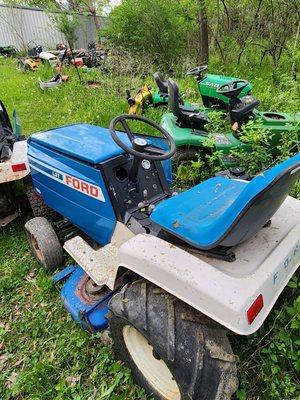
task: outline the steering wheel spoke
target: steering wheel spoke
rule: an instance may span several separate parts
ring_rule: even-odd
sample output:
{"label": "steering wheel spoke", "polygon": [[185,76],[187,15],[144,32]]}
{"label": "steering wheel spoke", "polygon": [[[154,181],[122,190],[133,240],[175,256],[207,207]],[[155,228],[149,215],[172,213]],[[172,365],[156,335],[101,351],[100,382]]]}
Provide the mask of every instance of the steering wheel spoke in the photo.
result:
{"label": "steering wheel spoke", "polygon": [[148,152],[149,154],[160,155],[164,155],[165,153],[162,149],[149,145],[145,147],[145,152]]}
{"label": "steering wheel spoke", "polygon": [[203,72],[207,69],[207,65],[203,65],[190,69],[187,73],[187,75],[191,75],[193,76],[200,77],[202,73]]}
{"label": "steering wheel spoke", "polygon": [[120,118],[120,122],[130,141],[132,142],[134,140],[134,136],[125,118],[121,119]]}

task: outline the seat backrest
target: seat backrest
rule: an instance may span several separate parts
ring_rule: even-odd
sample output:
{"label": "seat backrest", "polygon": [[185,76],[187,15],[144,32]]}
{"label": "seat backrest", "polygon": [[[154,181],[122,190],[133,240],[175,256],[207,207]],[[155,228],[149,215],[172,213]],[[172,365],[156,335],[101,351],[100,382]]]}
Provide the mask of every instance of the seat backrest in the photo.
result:
{"label": "seat backrest", "polygon": [[156,83],[159,89],[160,93],[164,94],[168,94],[168,82],[164,78],[160,72],[155,72],[153,76]]}
{"label": "seat backrest", "polygon": [[257,176],[246,185],[244,189],[228,209],[224,215],[224,219],[235,216],[233,222],[226,231],[218,244],[224,246],[229,247],[234,246],[250,238],[258,232],[272,217],[279,208],[288,195],[291,188],[300,176],[300,153],[291,158]]}
{"label": "seat backrest", "polygon": [[253,111],[260,103],[260,101],[253,96],[247,95],[240,99],[236,98],[229,101],[229,113],[231,121],[232,122],[237,122],[240,124],[247,122],[248,122],[249,118],[250,115]]}
{"label": "seat backrest", "polygon": [[169,107],[172,113],[180,120],[185,119],[183,114],[180,108],[180,98],[178,85],[171,79],[169,79],[168,82],[169,95],[168,102]]}

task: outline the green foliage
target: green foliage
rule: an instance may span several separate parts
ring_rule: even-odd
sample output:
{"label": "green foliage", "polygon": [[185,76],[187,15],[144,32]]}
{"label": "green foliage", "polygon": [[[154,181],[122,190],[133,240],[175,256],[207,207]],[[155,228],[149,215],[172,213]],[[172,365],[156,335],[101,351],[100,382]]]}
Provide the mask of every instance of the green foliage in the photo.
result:
{"label": "green foliage", "polygon": [[73,13],[71,13],[68,11],[63,10],[55,13],[51,12],[52,11],[50,8],[49,12],[50,11],[49,15],[52,20],[54,23],[58,31],[65,35],[66,38],[68,42],[72,47],[73,49],[76,39],[77,41],[76,31],[78,27],[79,23],[79,19],[77,14]]}
{"label": "green foliage", "polygon": [[217,133],[224,133],[224,131],[228,130],[229,122],[228,118],[226,118],[226,114],[225,112],[217,111],[210,111],[208,114],[209,122],[206,126],[208,131],[210,132]]}
{"label": "green foliage", "polygon": [[115,8],[110,15],[110,22],[109,26],[103,34],[115,45],[121,46],[134,52],[139,53],[141,57],[145,54],[149,54],[155,61],[166,64],[173,63],[185,53],[185,46],[188,29],[188,21],[185,15],[181,2],[172,2],[165,0],[123,0],[121,5]]}
{"label": "green foliage", "polygon": [[241,387],[237,394],[238,400],[251,399],[269,399],[280,400],[284,399],[295,400],[299,399],[300,391],[299,377],[300,369],[300,340],[299,336],[300,328],[300,298],[299,296],[300,282],[298,277],[294,276],[280,301],[277,307],[271,314],[267,321],[258,332],[242,340],[242,348],[241,341],[234,341],[234,345],[239,349],[241,378]]}
{"label": "green foliage", "polygon": [[251,120],[243,126],[243,130],[239,137],[241,141],[250,145],[252,150],[249,153],[241,149],[232,150],[231,155],[237,160],[237,164],[245,167],[249,173],[254,174],[259,172],[264,169],[268,168],[272,162],[272,158],[268,150],[271,146],[272,136],[270,131],[259,126],[259,122]]}

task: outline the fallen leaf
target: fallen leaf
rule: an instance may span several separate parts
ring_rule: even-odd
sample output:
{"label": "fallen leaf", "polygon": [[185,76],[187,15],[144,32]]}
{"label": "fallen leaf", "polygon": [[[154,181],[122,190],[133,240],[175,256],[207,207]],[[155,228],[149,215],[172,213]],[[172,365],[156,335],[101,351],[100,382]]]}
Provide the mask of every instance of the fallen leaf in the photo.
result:
{"label": "fallen leaf", "polygon": [[27,276],[25,278],[28,282],[33,281],[35,277],[36,273],[36,269],[32,269],[34,270],[31,270]]}
{"label": "fallen leaf", "polygon": [[5,385],[7,388],[11,388],[16,382],[18,377],[18,373],[14,371],[10,374],[10,375],[6,381]]}
{"label": "fallen leaf", "polygon": [[23,359],[21,359],[17,361],[13,364],[13,368],[14,367],[18,366],[23,363]]}
{"label": "fallen leaf", "polygon": [[79,376],[70,376],[66,377],[66,381],[68,385],[68,386],[73,387],[77,384],[76,383],[80,381],[81,375],[77,375]]}
{"label": "fallen leaf", "polygon": [[0,371],[2,371],[5,366],[7,361],[8,361],[8,359],[12,357],[12,355],[8,353],[3,353],[5,354],[0,355]]}
{"label": "fallen leaf", "polygon": [[49,358],[49,362],[52,363],[53,363],[53,362],[55,358],[55,354],[53,350],[50,354]]}
{"label": "fallen leaf", "polygon": [[101,335],[101,340],[102,344],[106,346],[110,346],[112,344],[112,340],[109,334],[109,330],[107,329],[103,331]]}

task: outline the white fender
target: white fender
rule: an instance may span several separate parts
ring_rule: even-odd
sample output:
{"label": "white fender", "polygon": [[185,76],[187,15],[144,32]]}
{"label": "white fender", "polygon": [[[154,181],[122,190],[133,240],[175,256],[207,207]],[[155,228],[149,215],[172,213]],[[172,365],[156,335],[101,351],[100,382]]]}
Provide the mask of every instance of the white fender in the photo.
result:
{"label": "white fender", "polygon": [[[159,238],[145,234],[140,234],[125,242],[119,249],[119,264],[133,271],[162,288],[193,307],[236,333],[243,335],[248,335],[258,330],[271,310],[278,297],[300,264],[300,202],[289,197],[274,216],[270,227],[263,228],[255,237],[235,249],[236,261],[228,262],[191,254]],[[255,319],[250,323],[249,319],[257,306],[262,306]]]}

